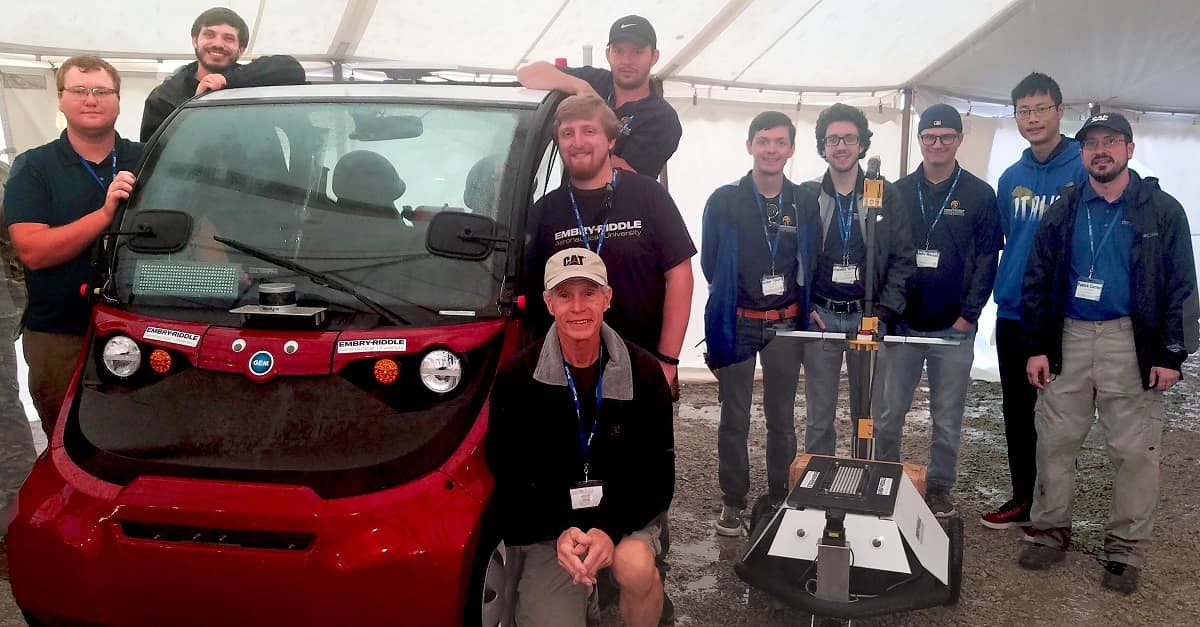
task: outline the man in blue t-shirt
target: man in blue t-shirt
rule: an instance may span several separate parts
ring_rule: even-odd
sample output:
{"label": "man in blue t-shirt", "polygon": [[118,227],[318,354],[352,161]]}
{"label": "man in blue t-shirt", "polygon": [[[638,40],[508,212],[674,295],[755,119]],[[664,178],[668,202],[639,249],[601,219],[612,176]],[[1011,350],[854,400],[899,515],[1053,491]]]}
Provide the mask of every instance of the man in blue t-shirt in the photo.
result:
{"label": "man in blue t-shirt", "polygon": [[981,516],[982,525],[996,529],[1028,525],[1037,469],[1035,457],[1037,438],[1034,422],[1036,391],[1026,380],[1024,344],[1020,325],[1022,280],[1034,235],[1044,211],[1059,197],[1059,188],[1069,183],[1080,183],[1084,177],[1078,142],[1061,135],[1060,126],[1064,111],[1060,87],[1050,76],[1035,72],[1023,79],[1011,92],[1018,130],[1030,145],[1019,161],[1002,173],[997,190],[997,206],[1005,240],[994,288],[994,298],[997,304],[996,343],[1003,398],[1003,410],[1013,493],[1011,499],[996,509]]}
{"label": "man in blue t-shirt", "polygon": [[678,147],[682,131],[677,113],[662,96],[661,84],[651,85],[650,70],[659,58],[656,34],[648,20],[641,16],[630,15],[617,20],[611,27],[606,56],[612,71],[589,66],[560,69],[546,62],[534,62],[519,69],[517,79],[526,87],[534,89],[550,89],[577,95],[594,93],[602,97],[618,118],[618,136],[612,150],[612,162],[615,167],[658,178],[668,160]]}
{"label": "man in blue t-shirt", "polygon": [[975,330],[979,315],[991,294],[1002,237],[992,187],[963,168],[955,158],[963,139],[962,119],[956,109],[946,104],[936,104],[923,111],[917,128],[923,160],[915,172],[897,181],[896,187],[910,210],[911,239],[916,249],[916,273],[908,280],[905,310],[891,331],[897,335],[928,337],[957,341],[958,345],[899,344],[882,346],[879,357],[880,375],[885,383],[875,428],[876,459],[901,462],[900,444],[904,421],[923,370],[927,373],[930,397],[931,437],[925,498],[935,516],[948,517],[956,512],[950,493],[955,484],[962,422],[974,353]]}
{"label": "man in blue t-shirt", "polygon": [[91,279],[90,253],[97,238],[108,229],[120,203],[128,198],[135,181],[133,172],[141,156],[143,145],[121,138],[114,129],[120,110],[120,76],[112,66],[98,57],[83,56],[70,58],[55,72],[60,107],[68,126],[58,139],[20,154],[14,162],[5,192],[5,222],[17,255],[26,270],[27,305],[23,320],[23,353],[29,368],[29,388],[47,438],[51,438],[85,333],[90,307],[80,288]]}

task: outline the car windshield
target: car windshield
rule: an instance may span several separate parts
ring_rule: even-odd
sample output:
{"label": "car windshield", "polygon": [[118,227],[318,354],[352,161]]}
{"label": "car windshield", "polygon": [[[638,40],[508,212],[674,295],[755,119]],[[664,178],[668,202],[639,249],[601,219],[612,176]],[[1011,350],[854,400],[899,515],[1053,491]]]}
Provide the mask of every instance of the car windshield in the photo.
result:
{"label": "car windshield", "polygon": [[[190,215],[190,233],[182,249],[166,252],[118,247],[113,286],[117,299],[126,304],[179,308],[186,319],[188,310],[214,312],[258,302],[258,283],[295,283],[299,300],[370,317],[375,315],[351,292],[333,289],[313,276],[284,268],[245,249],[260,251],[326,276],[407,319],[417,316],[421,323],[461,322],[463,316],[494,315],[504,260],[499,253],[477,262],[436,257],[426,251],[425,237],[430,218],[438,212],[466,212],[508,221],[498,208],[499,188],[509,163],[521,111],[480,107],[366,102],[294,102],[286,103],[236,103],[185,108],[164,132],[140,174],[139,187],[122,219],[123,230],[132,229],[142,211],[176,211]],[[213,238],[232,239],[246,247],[239,251]]]}

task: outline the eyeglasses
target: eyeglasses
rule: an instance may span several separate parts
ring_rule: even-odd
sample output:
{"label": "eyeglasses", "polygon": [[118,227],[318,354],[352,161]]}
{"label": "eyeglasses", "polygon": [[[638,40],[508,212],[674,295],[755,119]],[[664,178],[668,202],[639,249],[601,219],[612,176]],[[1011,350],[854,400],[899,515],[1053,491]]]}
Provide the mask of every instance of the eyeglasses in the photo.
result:
{"label": "eyeglasses", "polygon": [[1084,150],[1093,151],[1100,147],[1111,148],[1118,144],[1122,144],[1127,141],[1125,137],[1119,136],[1107,136],[1107,137],[1096,139],[1087,139],[1083,141],[1081,145]]}
{"label": "eyeglasses", "polygon": [[837,146],[839,142],[849,146],[856,146],[859,142],[859,136],[855,134],[849,134],[844,136],[832,135],[828,135],[823,139],[826,146],[832,147]]}
{"label": "eyeglasses", "polygon": [[82,86],[65,87],[62,91],[81,98],[86,98],[89,94],[99,99],[105,97],[114,95],[118,92],[113,88],[101,87],[95,87],[91,88]]}
{"label": "eyeglasses", "polygon": [[1038,118],[1042,118],[1048,115],[1049,113],[1058,109],[1060,105],[1052,105],[1048,106],[1041,106],[1034,108],[1029,108],[1019,109],[1015,111],[1015,117],[1019,119],[1028,119],[1031,117]]}
{"label": "eyeglasses", "polygon": [[939,142],[944,146],[950,146],[958,139],[959,135],[955,133],[937,135],[931,134],[923,134],[918,136],[921,143],[926,146],[932,146]]}

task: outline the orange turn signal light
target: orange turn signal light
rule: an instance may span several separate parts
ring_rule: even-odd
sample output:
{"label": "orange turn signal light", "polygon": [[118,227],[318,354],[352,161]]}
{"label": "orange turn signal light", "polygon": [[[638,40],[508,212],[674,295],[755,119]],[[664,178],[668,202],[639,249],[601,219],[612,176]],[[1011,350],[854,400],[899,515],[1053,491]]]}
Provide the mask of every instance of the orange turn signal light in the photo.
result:
{"label": "orange turn signal light", "polygon": [[170,353],[162,349],[154,349],[149,356],[149,363],[152,370],[160,375],[168,373],[171,369],[173,362]]}
{"label": "orange turn signal light", "polygon": [[398,379],[399,369],[398,365],[394,360],[385,358],[376,361],[374,365],[373,372],[375,380],[380,384],[389,385],[393,383]]}

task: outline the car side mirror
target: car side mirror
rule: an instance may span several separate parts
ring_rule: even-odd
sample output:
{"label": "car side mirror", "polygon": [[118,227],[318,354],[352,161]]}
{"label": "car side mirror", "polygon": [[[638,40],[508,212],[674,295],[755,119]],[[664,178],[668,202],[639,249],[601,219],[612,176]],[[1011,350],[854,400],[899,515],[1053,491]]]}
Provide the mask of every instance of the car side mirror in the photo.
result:
{"label": "car side mirror", "polygon": [[149,254],[166,254],[181,251],[190,239],[193,222],[191,215],[185,212],[170,210],[145,210],[125,219],[122,226],[126,229],[118,234],[128,236],[128,247],[135,252]]}
{"label": "car side mirror", "polygon": [[431,254],[451,258],[476,261],[487,258],[494,249],[506,250],[510,238],[497,235],[497,224],[492,218],[483,215],[454,212],[440,212],[433,216],[427,229],[426,248]]}

